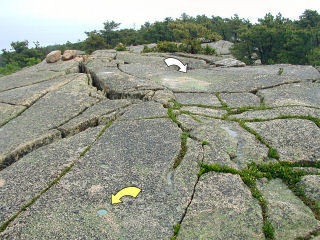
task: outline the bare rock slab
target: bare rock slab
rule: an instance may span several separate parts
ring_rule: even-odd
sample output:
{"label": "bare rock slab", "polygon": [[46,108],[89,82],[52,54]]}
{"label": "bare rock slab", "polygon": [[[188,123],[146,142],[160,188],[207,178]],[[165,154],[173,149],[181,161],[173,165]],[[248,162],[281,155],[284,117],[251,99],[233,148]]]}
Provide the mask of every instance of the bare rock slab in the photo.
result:
{"label": "bare rock slab", "polygon": [[[303,188],[305,193],[308,198],[320,205],[320,175],[307,175],[306,177],[305,175],[299,183],[299,185]],[[319,171],[318,173],[320,173]]]}
{"label": "bare rock slab", "polygon": [[158,117],[168,117],[167,112],[167,111],[162,105],[162,104],[151,101],[149,102],[144,102],[140,104],[136,104],[129,107],[126,111],[121,117],[120,119],[124,120],[133,119],[153,118]]}
{"label": "bare rock slab", "polygon": [[40,98],[50,91],[54,90],[68,83],[74,79],[79,75],[76,74],[71,74],[69,75],[61,76],[48,81],[37,83],[30,85],[5,91],[0,93],[0,101],[2,101],[13,104],[20,105],[29,106],[31,105]]}
{"label": "bare rock slab", "polygon": [[256,199],[253,198],[249,189],[242,181],[239,175],[235,175],[211,172],[202,176],[196,186],[194,196],[181,225],[177,239],[235,239],[265,239],[262,231],[263,221],[261,209]]}
{"label": "bare rock slab", "polygon": [[130,105],[131,105],[130,101],[124,99],[120,100],[112,100],[106,99],[90,107],[76,117],[72,119],[58,128],[62,133],[63,136],[73,135],[78,133],[90,127],[96,126],[102,124],[104,124],[112,120],[114,120],[122,113],[123,109]]}
{"label": "bare rock slab", "polygon": [[[196,92],[207,92],[211,93],[216,92],[245,92],[256,91],[262,88],[273,87],[285,83],[291,83],[299,81],[312,80],[320,79],[320,73],[314,68],[310,66],[297,66],[280,64],[280,65],[249,66],[238,68],[226,68],[218,67],[210,69],[198,69],[190,70],[186,73],[170,72],[163,72],[155,70],[148,78],[169,88],[170,90],[179,92],[183,91],[185,92],[189,91]],[[282,75],[278,75],[279,69],[283,67],[284,71]]]}
{"label": "bare rock slab", "polygon": [[246,168],[250,162],[261,163],[268,160],[268,148],[262,144],[251,134],[238,125],[238,123],[212,119],[210,124],[202,124],[192,130],[190,134],[197,139],[206,141],[210,144],[205,146],[205,152],[204,163],[209,164],[218,164],[221,166],[228,166],[237,169]]}
{"label": "bare rock slab", "polygon": [[90,129],[75,136],[68,138],[62,140],[40,148],[32,152],[10,166],[0,172],[0,225],[1,225],[18,211],[44,189],[67,167],[79,158],[81,152],[85,150],[86,147],[94,141],[96,137],[103,127],[98,127],[96,128]]}
{"label": "bare rock slab", "polygon": [[[172,165],[180,149],[180,130],[168,119],[151,119],[153,120],[117,121],[109,127],[78,164],[26,211],[4,232],[2,236],[23,239],[31,239],[35,236],[41,238],[80,239],[84,238],[113,239],[168,239],[172,234],[172,226],[180,220],[185,208],[189,202],[197,178],[196,174],[199,170],[197,159],[192,155],[180,167],[186,166],[188,169],[177,169],[172,172]],[[123,204],[111,205],[111,195],[128,186],[136,186],[142,189],[136,199],[128,196],[121,198]],[[197,145],[190,142],[193,153],[198,149]],[[101,209],[106,210],[106,215],[100,215],[96,212]]]}
{"label": "bare rock slab", "polygon": [[86,63],[85,67],[87,71],[92,75],[95,85],[105,92],[106,96],[111,99],[128,98],[142,99],[146,95],[151,92],[164,89],[163,87],[157,84],[150,81],[127,74],[121,71],[117,67],[118,63],[111,60],[107,58],[99,57],[90,60]]}
{"label": "bare rock slab", "polygon": [[260,98],[255,95],[251,93],[224,93],[220,94],[222,101],[226,103],[228,107],[240,107],[255,106],[259,106],[260,104]]}
{"label": "bare rock slab", "polygon": [[280,160],[294,162],[320,162],[320,128],[314,123],[312,121],[300,119],[282,119],[280,120],[274,120],[262,122],[255,122],[245,123],[252,128],[268,142],[273,148],[277,149],[280,156]]}
{"label": "bare rock slab", "polygon": [[4,125],[6,123],[17,116],[19,114],[26,109],[26,107],[17,105],[13,105],[4,103],[0,103],[0,126]]}
{"label": "bare rock slab", "polygon": [[320,222],[316,220],[312,212],[299,198],[294,195],[280,179],[275,179],[270,181],[264,180],[258,181],[257,184],[258,189],[261,191],[268,203],[269,214],[268,218],[272,225],[275,231],[275,239],[289,240],[307,236],[310,233],[320,227]]}
{"label": "bare rock slab", "polygon": [[202,122],[201,121],[197,121],[192,117],[189,115],[185,114],[181,114],[177,116],[177,119],[181,124],[184,131],[190,131],[196,127],[202,124]]}
{"label": "bare rock slab", "polygon": [[203,115],[213,117],[223,117],[223,115],[227,114],[227,111],[225,110],[215,109],[209,108],[205,108],[193,106],[183,106],[181,109],[181,111],[186,111],[191,113],[192,114]]}
{"label": "bare rock slab", "polygon": [[215,95],[211,94],[203,93],[175,93],[175,97],[176,101],[182,104],[191,105],[198,105],[217,106],[221,106],[221,105],[218,99]]}
{"label": "bare rock slab", "polygon": [[224,55],[231,54],[230,49],[232,47],[233,43],[228,41],[222,40],[220,40],[215,42],[209,43],[204,43],[200,45],[204,47],[207,45],[215,49],[218,54]]}
{"label": "bare rock slab", "polygon": [[39,72],[34,70],[30,68],[26,68],[18,72],[0,78],[0,92],[20,87],[27,86],[32,84],[41,82],[53,79],[60,76],[65,75],[65,72],[42,71]]}
{"label": "bare rock slab", "polygon": [[14,162],[21,156],[35,148],[51,142],[55,139],[61,137],[61,132],[55,129],[57,128],[84,111],[84,110],[98,101],[98,99],[89,96],[92,91],[96,91],[86,83],[88,80],[86,74],[79,74],[75,79],[63,87],[49,93],[42,98],[25,111],[19,116],[11,121],[1,128],[0,135],[0,164],[3,165]]}
{"label": "bare rock slab", "polygon": [[216,66],[231,67],[245,67],[246,65],[245,63],[235,59],[231,58],[224,58],[226,59],[219,60],[214,62]]}
{"label": "bare rock slab", "polygon": [[298,105],[307,106],[320,107],[320,83],[312,82],[303,82],[301,83],[289,84],[269,89],[260,90],[258,93],[264,100],[265,106],[277,106]]}

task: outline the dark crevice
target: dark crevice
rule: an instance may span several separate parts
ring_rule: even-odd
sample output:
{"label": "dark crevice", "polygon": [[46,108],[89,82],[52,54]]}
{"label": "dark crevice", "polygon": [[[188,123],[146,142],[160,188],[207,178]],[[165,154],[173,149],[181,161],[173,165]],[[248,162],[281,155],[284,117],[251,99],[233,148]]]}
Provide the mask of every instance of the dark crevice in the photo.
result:
{"label": "dark crevice", "polygon": [[[200,180],[200,176],[201,177],[198,173],[196,181],[193,187],[192,193],[189,201],[183,213],[182,214],[181,218],[177,224],[178,228],[177,231],[175,228],[174,234],[171,238],[171,239],[175,239],[177,236],[179,232],[179,229],[186,215],[195,195],[197,185]],[[202,143],[202,156],[200,162],[199,160],[199,164],[203,163],[204,157],[204,146]]]}
{"label": "dark crevice", "polygon": [[[92,79],[92,86],[103,92],[103,93],[107,98],[112,100],[125,99],[136,99],[146,101],[146,95],[148,92],[147,93],[143,92],[139,92],[139,89],[132,89],[131,91],[123,92],[116,92],[109,89],[108,87],[98,80],[98,78],[94,72],[86,68],[85,64],[81,63],[81,67],[80,68],[82,73],[85,73],[89,76],[87,77]],[[118,68],[122,73],[123,71],[119,68],[119,64],[117,64]],[[145,89],[145,91],[152,91],[152,89]],[[137,92],[134,91],[137,90]]]}
{"label": "dark crevice", "polygon": [[114,121],[120,117],[126,112],[121,110],[127,107],[123,107],[123,108],[118,109],[105,114],[91,119],[87,119],[87,121],[82,122],[79,124],[70,129],[67,130],[59,128],[56,130],[59,130],[61,133],[62,138],[66,138],[80,133],[88,129],[89,128],[98,126],[102,124],[106,124],[104,122],[100,122],[100,117],[108,117],[108,122],[113,121]]}
{"label": "dark crevice", "polygon": [[0,103],[1,103],[13,106],[20,106],[27,107],[24,105],[20,104],[16,104],[2,101],[0,101]]}
{"label": "dark crevice", "polygon": [[32,142],[22,148],[18,148],[8,154],[2,159],[2,163],[0,163],[0,170],[2,170],[17,161],[21,158],[33,151],[43,146],[48,145],[57,140],[61,138],[61,134],[57,132],[58,133],[52,133],[51,135],[47,136],[43,139],[36,139]]}
{"label": "dark crevice", "polygon": [[307,81],[311,81],[309,80],[295,80],[297,81],[287,82],[281,83],[270,86],[262,87],[258,87],[247,92],[252,93],[254,94],[260,90],[269,89],[277,87],[284,85],[299,83],[305,82]]}
{"label": "dark crevice", "polygon": [[255,90],[250,92],[251,93],[258,97],[260,102],[260,107],[264,107],[265,103],[264,105],[264,96],[261,95],[258,90]]}

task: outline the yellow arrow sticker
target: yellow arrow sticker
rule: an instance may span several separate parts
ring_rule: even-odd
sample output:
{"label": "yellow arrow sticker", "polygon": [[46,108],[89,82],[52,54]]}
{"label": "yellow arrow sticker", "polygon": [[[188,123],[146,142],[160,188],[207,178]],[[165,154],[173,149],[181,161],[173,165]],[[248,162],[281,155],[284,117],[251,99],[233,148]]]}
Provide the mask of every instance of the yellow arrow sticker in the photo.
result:
{"label": "yellow arrow sticker", "polygon": [[140,192],[142,190],[136,187],[128,187],[126,188],[125,188],[121,190],[115,195],[112,194],[112,204],[122,203],[123,202],[119,199],[122,198],[124,196],[128,196],[137,197],[137,196]]}

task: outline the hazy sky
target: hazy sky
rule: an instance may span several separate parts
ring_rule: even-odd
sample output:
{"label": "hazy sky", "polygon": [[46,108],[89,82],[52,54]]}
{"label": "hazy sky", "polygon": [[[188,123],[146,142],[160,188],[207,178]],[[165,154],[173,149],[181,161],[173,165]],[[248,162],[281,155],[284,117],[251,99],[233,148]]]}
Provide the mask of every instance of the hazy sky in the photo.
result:
{"label": "hazy sky", "polygon": [[242,18],[248,19],[252,22],[255,22],[269,12],[275,15],[280,11],[284,17],[292,19],[298,19],[305,9],[310,9],[320,11],[320,7],[319,0],[290,1],[288,0],[266,0],[262,1],[246,0],[221,0],[217,1],[195,0],[191,1],[183,0],[159,0],[155,1],[139,0],[123,1],[115,0],[110,1],[104,0],[88,0],[84,1],[78,0],[0,0],[0,49],[6,48],[9,50],[11,41],[16,41],[29,40],[30,46],[33,46],[32,41],[39,41],[41,46],[58,43],[64,43],[68,40],[74,42],[85,39],[84,31],[101,30],[104,22],[108,20],[113,20],[120,23],[122,28],[138,28],[147,21],[152,22],[158,20],[162,20],[166,17],[178,18],[184,12],[192,16],[205,14],[209,17],[213,16],[230,17],[237,13]]}

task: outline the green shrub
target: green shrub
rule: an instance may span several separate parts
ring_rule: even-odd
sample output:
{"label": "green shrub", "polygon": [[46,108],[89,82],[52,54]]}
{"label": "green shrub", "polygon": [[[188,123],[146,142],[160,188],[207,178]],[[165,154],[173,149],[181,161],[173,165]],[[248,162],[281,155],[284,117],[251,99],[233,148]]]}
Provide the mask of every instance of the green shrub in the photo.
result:
{"label": "green shrub", "polygon": [[143,48],[142,53],[156,52],[157,51],[157,47],[155,46],[150,48],[146,45],[144,45],[144,50]]}
{"label": "green shrub", "polygon": [[160,52],[177,52],[178,50],[178,45],[176,43],[167,41],[159,41],[157,44],[157,50]]}
{"label": "green shrub", "polygon": [[127,50],[125,45],[121,43],[117,44],[117,45],[115,49],[115,50],[120,51],[126,51]]}
{"label": "green shrub", "polygon": [[316,66],[320,66],[320,47],[312,49],[310,55],[309,53],[307,57],[310,64]]}
{"label": "green shrub", "polygon": [[41,62],[42,61],[38,58],[32,57],[30,58],[25,59],[27,60],[26,66],[27,65],[28,66],[32,66],[37,64]]}
{"label": "green shrub", "polygon": [[6,66],[4,67],[0,67],[0,75],[7,75],[15,72],[21,69],[21,67],[19,67],[17,63],[12,64],[10,63],[11,64],[6,64]]}
{"label": "green shrub", "polygon": [[211,47],[207,44],[205,47],[201,47],[201,49],[200,53],[207,55],[217,55],[216,51],[215,49]]}

